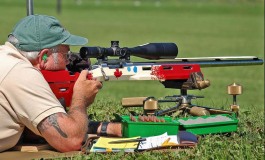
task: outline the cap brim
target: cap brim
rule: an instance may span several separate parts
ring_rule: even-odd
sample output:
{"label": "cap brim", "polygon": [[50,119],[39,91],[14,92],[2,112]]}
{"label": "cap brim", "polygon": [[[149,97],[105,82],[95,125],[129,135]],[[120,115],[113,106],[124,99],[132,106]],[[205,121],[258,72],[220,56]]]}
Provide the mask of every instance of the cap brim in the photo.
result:
{"label": "cap brim", "polygon": [[76,46],[80,46],[84,45],[88,43],[88,39],[86,38],[74,35],[70,35],[62,44]]}

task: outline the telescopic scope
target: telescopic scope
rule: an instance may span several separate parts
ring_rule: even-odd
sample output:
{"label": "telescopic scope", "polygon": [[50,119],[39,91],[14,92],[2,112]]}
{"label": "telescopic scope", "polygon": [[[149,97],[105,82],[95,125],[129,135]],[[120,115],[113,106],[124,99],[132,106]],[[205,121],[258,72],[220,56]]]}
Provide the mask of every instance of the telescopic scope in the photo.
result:
{"label": "telescopic scope", "polygon": [[176,44],[174,43],[149,43],[131,48],[126,47],[120,48],[119,45],[119,41],[111,41],[111,46],[110,48],[98,47],[82,47],[80,50],[80,54],[81,58],[85,59],[89,58],[106,59],[107,59],[107,56],[119,56],[121,60],[122,59],[130,59],[130,55],[131,55],[151,60],[165,59],[169,59],[176,58],[178,53],[178,48]]}

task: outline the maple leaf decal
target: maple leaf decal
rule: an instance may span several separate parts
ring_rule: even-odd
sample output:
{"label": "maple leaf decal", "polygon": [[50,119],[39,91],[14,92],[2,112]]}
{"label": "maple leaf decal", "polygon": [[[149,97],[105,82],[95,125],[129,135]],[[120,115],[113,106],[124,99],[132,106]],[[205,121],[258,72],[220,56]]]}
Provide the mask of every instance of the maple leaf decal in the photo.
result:
{"label": "maple leaf decal", "polygon": [[118,78],[122,75],[122,71],[121,71],[117,68],[115,72],[114,71],[114,75],[117,79]]}

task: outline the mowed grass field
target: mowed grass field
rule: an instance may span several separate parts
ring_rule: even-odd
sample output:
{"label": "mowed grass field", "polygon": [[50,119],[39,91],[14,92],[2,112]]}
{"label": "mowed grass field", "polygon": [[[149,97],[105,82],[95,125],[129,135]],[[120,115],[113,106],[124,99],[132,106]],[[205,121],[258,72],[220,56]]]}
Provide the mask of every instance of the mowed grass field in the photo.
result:
{"label": "mowed grass field", "polygon": [[[152,0],[144,0],[140,1],[128,0],[80,0],[81,4],[74,0],[62,1],[61,14],[57,13],[56,6],[57,1],[51,0],[42,1],[34,0],[34,13],[56,16],[71,33],[89,38],[88,46],[95,46],[110,47],[110,40],[120,40],[120,47],[132,47],[150,42],[175,42],[179,48],[178,57],[238,56],[257,56],[264,59],[264,1],[229,1],[223,0],[211,1],[205,0],[197,1],[193,0],[185,1],[162,0],[158,1]],[[234,82],[243,86],[243,94],[237,97],[240,110],[238,132],[229,137],[217,135],[210,135],[203,137],[196,148],[177,152],[147,152],[139,154],[91,154],[87,156],[77,156],[76,159],[115,159],[123,157],[127,159],[248,159],[263,159],[264,153],[264,65],[258,66],[201,68],[205,78],[211,81],[211,87],[200,91],[190,91],[189,94],[206,96],[204,99],[193,100],[194,103],[211,107],[229,109],[233,97],[227,94],[227,86]],[[166,96],[180,94],[177,89],[166,89],[157,81],[121,81],[117,82],[103,82],[104,86],[97,96],[94,104],[89,108],[88,113],[94,115],[94,120],[113,120],[113,113],[128,114],[128,111],[123,109],[121,105],[121,98],[126,97],[153,96],[160,99]],[[16,0],[0,0],[0,43],[3,44],[15,23],[26,15],[26,1]],[[73,51],[77,52],[80,47],[72,47]],[[171,107],[175,104],[167,104],[162,107]],[[131,58],[135,61],[144,60],[137,58]]]}

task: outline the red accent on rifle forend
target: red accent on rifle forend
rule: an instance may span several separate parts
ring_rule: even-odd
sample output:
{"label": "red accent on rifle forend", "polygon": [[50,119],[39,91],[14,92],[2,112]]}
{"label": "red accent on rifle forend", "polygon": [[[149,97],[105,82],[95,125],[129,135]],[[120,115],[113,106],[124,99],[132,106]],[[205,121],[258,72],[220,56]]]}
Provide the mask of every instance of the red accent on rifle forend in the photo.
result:
{"label": "red accent on rifle forend", "polygon": [[187,79],[189,78],[191,73],[196,72],[201,72],[200,67],[198,64],[163,64],[164,65],[154,66],[153,66],[151,70],[152,72],[151,74],[156,76],[159,80],[172,80]]}

